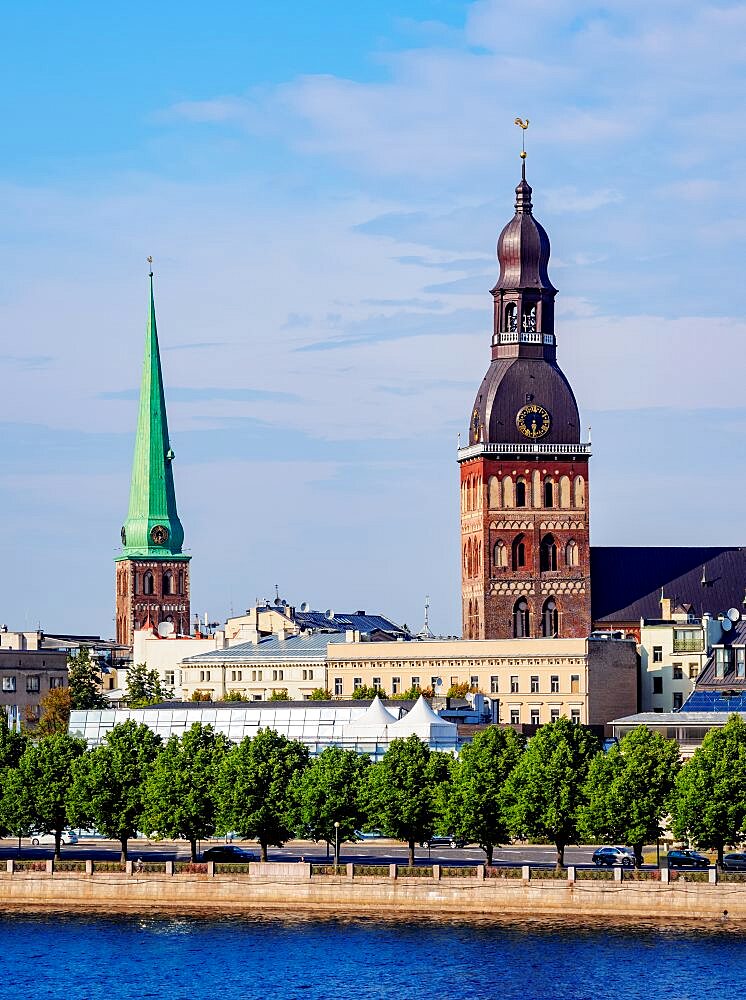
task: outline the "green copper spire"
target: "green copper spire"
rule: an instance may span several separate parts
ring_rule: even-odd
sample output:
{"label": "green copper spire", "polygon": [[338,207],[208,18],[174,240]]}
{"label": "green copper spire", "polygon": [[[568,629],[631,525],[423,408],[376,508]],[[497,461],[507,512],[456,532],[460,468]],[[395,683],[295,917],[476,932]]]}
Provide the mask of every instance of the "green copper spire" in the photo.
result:
{"label": "green copper spire", "polygon": [[153,271],[149,273],[150,297],[137,431],[135,445],[128,515],[122,530],[123,552],[119,558],[139,556],[170,558],[181,553],[183,541],[183,528],[177,513],[172,467],[174,454],[170,447],[162,376],[157,335],[153,290]]}

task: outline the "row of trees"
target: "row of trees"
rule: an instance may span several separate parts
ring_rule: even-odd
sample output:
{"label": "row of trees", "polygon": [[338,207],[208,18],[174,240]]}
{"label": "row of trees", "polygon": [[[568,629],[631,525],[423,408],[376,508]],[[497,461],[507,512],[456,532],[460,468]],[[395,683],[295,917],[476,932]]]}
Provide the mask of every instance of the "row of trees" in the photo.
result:
{"label": "row of trees", "polygon": [[491,727],[479,733],[457,758],[432,750],[415,736],[392,741],[380,763],[339,747],[329,747],[312,760],[305,745],[266,729],[234,746],[210,726],[197,725],[165,742],[147,727],[130,720],[113,728],[100,746],[88,751],[84,742],[61,732],[32,741],[0,727],[0,827],[19,838],[35,830],[55,834],[58,855],[62,830],[68,825],[95,828],[120,842],[124,861],[129,841],[139,829],[162,837],[187,839],[195,859],[198,840],[233,830],[243,838],[259,840],[263,860],[270,845],[279,846],[295,835],[331,844],[351,839],[355,830],[369,825],[408,843],[410,864],[414,863],[415,845],[440,831],[480,845],[491,863],[494,848],[513,838],[547,840],[556,846],[558,866],[563,864],[566,845],[583,842],[613,842],[632,846],[639,866],[644,845],[657,839],[668,822],[676,837],[717,852],[720,863],[725,845],[741,841],[746,823],[746,724],[735,714],[723,728],[711,730],[693,757],[682,766],[677,744],[641,725],[605,754],[592,733],[563,719],[540,728],[528,743],[511,729]]}

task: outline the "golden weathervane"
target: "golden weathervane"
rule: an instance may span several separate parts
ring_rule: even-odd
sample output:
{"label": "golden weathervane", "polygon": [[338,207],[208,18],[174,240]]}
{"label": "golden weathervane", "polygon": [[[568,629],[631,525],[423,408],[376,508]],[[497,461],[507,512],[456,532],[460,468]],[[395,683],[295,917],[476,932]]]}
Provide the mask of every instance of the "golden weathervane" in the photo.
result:
{"label": "golden weathervane", "polygon": [[516,126],[520,127],[522,139],[522,150],[520,154],[521,159],[525,160],[526,156],[525,145],[525,132],[529,126],[529,119],[524,120],[519,117],[517,117],[514,122]]}

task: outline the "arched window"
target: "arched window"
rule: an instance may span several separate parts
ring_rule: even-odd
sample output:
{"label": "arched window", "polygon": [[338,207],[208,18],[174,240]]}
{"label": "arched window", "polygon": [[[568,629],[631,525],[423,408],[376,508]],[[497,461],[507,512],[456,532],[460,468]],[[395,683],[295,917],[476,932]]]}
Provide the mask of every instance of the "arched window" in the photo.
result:
{"label": "arched window", "polygon": [[464,575],[467,576],[469,575],[468,556],[468,539],[463,548],[463,567]]}
{"label": "arched window", "polygon": [[540,572],[546,572],[557,570],[557,547],[553,535],[549,534],[542,539],[540,546]]}
{"label": "arched window", "polygon": [[565,553],[565,559],[567,567],[577,567],[579,563],[579,551],[578,544],[572,539],[567,542]]}
{"label": "arched window", "polygon": [[576,476],[574,483],[574,504],[576,508],[583,508],[585,505],[585,482],[582,476]]}
{"label": "arched window", "polygon": [[525,552],[525,535],[519,534],[514,540],[512,544],[512,569],[516,570],[524,567],[526,563]]}
{"label": "arched window", "polygon": [[167,572],[163,574],[162,583],[162,591],[163,595],[168,596],[172,595],[174,593],[173,586],[173,577],[171,572]]}
{"label": "arched window", "polygon": [[524,479],[520,479],[516,482],[515,491],[515,507],[526,507],[526,484]]}
{"label": "arched window", "polygon": [[561,476],[559,483],[559,505],[563,508],[570,508],[570,480],[568,476]]}
{"label": "arched window", "polygon": [[509,332],[515,332],[517,329],[517,307],[515,303],[509,303],[505,309],[505,330]]}
{"label": "arched window", "polygon": [[184,595],[184,572],[180,571],[178,575],[178,591],[179,595]]}
{"label": "arched window", "polygon": [[558,631],[558,614],[556,602],[553,598],[548,598],[544,603],[542,610],[542,636],[548,638],[557,637]]}
{"label": "arched window", "polygon": [[488,481],[488,501],[490,509],[499,508],[500,506],[500,482],[496,476],[491,476]]}
{"label": "arched window", "polygon": [[143,575],[143,594],[148,595],[152,595],[154,592],[154,578],[152,572],[148,571]]}
{"label": "arched window", "polygon": [[477,543],[476,554],[476,572],[481,573],[483,563],[482,556],[482,542],[481,537]]}
{"label": "arched window", "polygon": [[522,323],[522,330],[525,332],[535,332],[536,328],[536,306],[534,305],[528,307],[524,307]]}
{"label": "arched window", "polygon": [[550,508],[554,506],[554,485],[552,480],[548,478],[544,483],[544,507]]}
{"label": "arched window", "polygon": [[512,479],[507,475],[503,480],[503,506],[506,508],[512,508],[514,505],[514,495]]}
{"label": "arched window", "polygon": [[516,638],[524,638],[530,636],[530,616],[528,603],[525,598],[519,598],[515,603],[513,611],[513,636]]}
{"label": "arched window", "polygon": [[133,594],[136,595],[138,594],[138,574],[135,572],[133,572]]}
{"label": "arched window", "polygon": [[495,568],[505,568],[507,565],[507,548],[503,540],[498,540],[494,546],[493,555],[493,561]]}

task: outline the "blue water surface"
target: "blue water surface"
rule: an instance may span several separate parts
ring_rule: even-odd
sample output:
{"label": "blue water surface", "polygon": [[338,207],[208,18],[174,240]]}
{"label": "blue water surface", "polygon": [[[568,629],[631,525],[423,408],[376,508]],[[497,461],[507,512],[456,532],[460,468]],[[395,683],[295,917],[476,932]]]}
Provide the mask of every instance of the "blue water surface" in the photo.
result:
{"label": "blue water surface", "polygon": [[0,918],[0,997],[16,1000],[150,1000],[390,1000],[480,1000],[486,998],[533,1000],[706,1000],[746,996],[744,946],[741,933],[731,927],[681,931],[665,928],[603,926],[593,930],[535,926],[352,922],[232,918],[214,919],[160,917],[84,918],[53,914],[35,917],[10,915]]}

